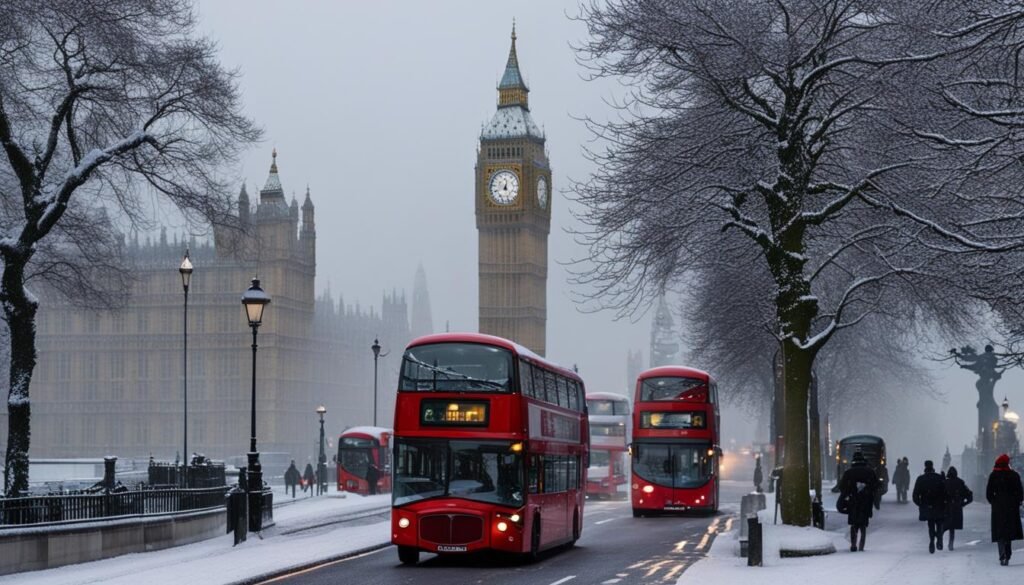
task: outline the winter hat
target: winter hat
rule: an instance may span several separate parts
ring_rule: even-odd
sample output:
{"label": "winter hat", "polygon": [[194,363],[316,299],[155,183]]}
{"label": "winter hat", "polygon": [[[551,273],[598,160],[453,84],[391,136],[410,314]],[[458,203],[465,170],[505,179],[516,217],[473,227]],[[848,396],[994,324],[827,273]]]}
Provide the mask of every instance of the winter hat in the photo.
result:
{"label": "winter hat", "polygon": [[950,466],[947,470],[947,477],[950,478],[957,478],[958,474],[957,470],[954,466]]}
{"label": "winter hat", "polygon": [[924,463],[924,467],[925,471],[934,471],[934,465],[932,461],[927,459]]}
{"label": "winter hat", "polygon": [[1009,468],[1009,456],[1004,453],[997,457],[995,464],[996,468]]}

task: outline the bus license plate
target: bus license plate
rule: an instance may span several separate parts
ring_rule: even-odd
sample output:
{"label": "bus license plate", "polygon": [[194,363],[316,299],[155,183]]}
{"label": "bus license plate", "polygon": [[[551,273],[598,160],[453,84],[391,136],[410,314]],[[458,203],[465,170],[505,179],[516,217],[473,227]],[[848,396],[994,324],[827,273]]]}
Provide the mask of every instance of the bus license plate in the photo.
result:
{"label": "bus license plate", "polygon": [[467,546],[457,546],[441,545],[437,545],[437,552],[467,552]]}

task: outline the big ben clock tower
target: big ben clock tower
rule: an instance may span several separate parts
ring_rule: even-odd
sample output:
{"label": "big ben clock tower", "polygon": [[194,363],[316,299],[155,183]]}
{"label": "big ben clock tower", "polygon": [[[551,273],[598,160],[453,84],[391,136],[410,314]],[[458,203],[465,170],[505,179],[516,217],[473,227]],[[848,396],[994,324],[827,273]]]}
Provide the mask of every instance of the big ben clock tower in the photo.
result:
{"label": "big ben clock tower", "polygon": [[546,310],[547,240],[550,228],[551,188],[551,170],[545,150],[545,137],[529,114],[528,89],[520,73],[516,50],[516,33],[513,25],[510,50],[505,70],[498,87],[498,106],[495,114],[482,130],[476,166],[475,208],[479,238],[479,331],[514,340],[543,356],[546,349]]}

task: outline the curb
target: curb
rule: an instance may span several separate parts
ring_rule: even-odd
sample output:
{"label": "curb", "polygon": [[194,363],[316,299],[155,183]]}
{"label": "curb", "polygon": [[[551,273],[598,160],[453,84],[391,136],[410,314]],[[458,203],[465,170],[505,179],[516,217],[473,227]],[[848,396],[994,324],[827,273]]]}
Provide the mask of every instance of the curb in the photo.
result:
{"label": "curb", "polygon": [[384,514],[390,512],[392,508],[389,504],[388,506],[367,509],[358,511],[316,524],[278,531],[278,534],[284,536],[303,532],[337,524],[340,524],[352,521]]}
{"label": "curb", "polygon": [[237,581],[232,582],[228,585],[253,585],[288,575],[297,572],[316,568],[321,566],[348,559],[379,550],[392,546],[392,542],[387,542],[380,544],[366,547],[344,553],[334,555],[317,560],[299,564],[269,572]]}

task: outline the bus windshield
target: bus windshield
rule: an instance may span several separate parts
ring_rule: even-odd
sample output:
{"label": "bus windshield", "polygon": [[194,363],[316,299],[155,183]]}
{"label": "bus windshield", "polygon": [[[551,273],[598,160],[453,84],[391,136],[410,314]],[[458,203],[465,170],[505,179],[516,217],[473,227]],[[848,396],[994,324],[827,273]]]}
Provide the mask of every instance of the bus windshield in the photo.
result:
{"label": "bus windshield", "polygon": [[640,401],[671,401],[678,400],[707,402],[707,383],[700,379],[680,377],[657,377],[643,380]]}
{"label": "bus windshield", "polygon": [[413,347],[407,350],[403,358],[399,389],[403,391],[493,391],[506,392],[512,390],[512,355],[507,349],[472,343],[440,343]]}
{"label": "bus windshield", "polygon": [[655,484],[677,488],[693,488],[703,486],[711,476],[712,469],[711,460],[707,455],[708,445],[659,444],[633,443],[634,459],[633,471],[638,477]]}
{"label": "bus windshield", "polygon": [[611,415],[630,415],[629,404],[624,401],[620,401],[597,399],[586,399],[589,414],[606,416]]}
{"label": "bus windshield", "polygon": [[397,459],[395,463],[393,502],[396,506],[419,500],[445,496],[518,507],[523,505],[523,463],[521,453],[513,451],[513,443],[509,441],[423,440],[409,440],[399,439],[396,444]]}

